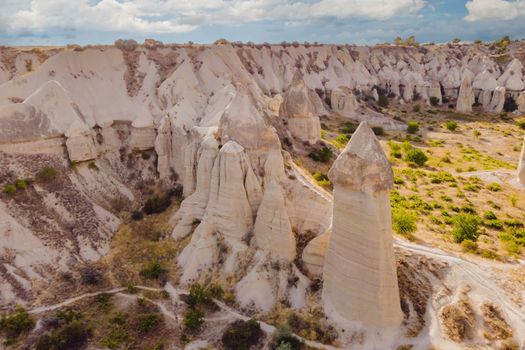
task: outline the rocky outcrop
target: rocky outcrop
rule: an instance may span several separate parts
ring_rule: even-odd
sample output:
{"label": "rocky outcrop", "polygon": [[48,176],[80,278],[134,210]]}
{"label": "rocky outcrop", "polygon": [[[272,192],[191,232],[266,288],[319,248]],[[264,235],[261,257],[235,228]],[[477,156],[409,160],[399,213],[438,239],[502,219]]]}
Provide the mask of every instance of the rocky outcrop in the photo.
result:
{"label": "rocky outcrop", "polygon": [[334,185],[333,226],[323,272],[323,300],[326,313],[334,319],[343,322],[359,322],[368,327],[383,327],[398,326],[402,320],[391,229],[391,214],[389,192],[393,185],[393,174],[390,164],[373,132],[366,123],[361,123],[348,144],[333,165],[328,175]]}
{"label": "rocky outcrop", "polygon": [[66,139],[66,146],[70,161],[78,161],[76,162],[91,160],[97,158],[98,152],[95,144],[94,133],[87,125],[77,120],[65,133]]}
{"label": "rocky outcrop", "polygon": [[523,80],[523,64],[516,58],[511,61],[502,75],[498,79],[498,84],[503,87],[507,90],[514,91],[521,91],[525,88],[525,84]]}
{"label": "rocky outcrop", "polygon": [[155,147],[156,133],[153,121],[151,115],[144,114],[133,121],[132,126],[129,144],[132,149],[138,151],[142,151],[152,149]]}
{"label": "rocky outcrop", "polygon": [[464,77],[460,87],[459,93],[457,101],[456,110],[460,112],[472,112],[472,106],[474,103],[474,94],[472,89],[471,80],[469,77]]}
{"label": "rocky outcrop", "polygon": [[354,115],[359,106],[357,100],[355,96],[349,88],[345,87],[339,87],[336,89],[332,90],[331,97],[331,106],[333,111],[339,113],[344,116],[350,117]]}
{"label": "rocky outcrop", "polygon": [[313,144],[319,140],[320,136],[320,121],[318,115],[316,115],[316,107],[313,101],[318,97],[316,93],[308,88],[299,74],[296,74],[291,85],[284,95],[279,114],[287,120],[288,128],[294,137],[301,141]]}
{"label": "rocky outcrop", "polygon": [[265,190],[261,204],[258,210],[254,228],[255,240],[257,245],[272,256],[280,260],[291,262],[294,260],[296,252],[296,245],[294,233],[292,231],[290,222],[285,205],[285,200],[283,195],[281,186],[273,179],[268,185]]}

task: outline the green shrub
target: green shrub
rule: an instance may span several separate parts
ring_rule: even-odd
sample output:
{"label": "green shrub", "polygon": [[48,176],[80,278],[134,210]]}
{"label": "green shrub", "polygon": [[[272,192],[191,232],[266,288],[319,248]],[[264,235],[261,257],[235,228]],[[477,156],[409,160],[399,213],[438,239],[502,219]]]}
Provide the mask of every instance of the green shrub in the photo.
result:
{"label": "green shrub", "polygon": [[383,136],[385,135],[385,131],[384,131],[383,127],[379,126],[374,126],[373,125],[372,130],[376,136]]}
{"label": "green shrub", "polygon": [[12,194],[16,192],[16,186],[12,184],[8,184],[7,186],[6,184],[2,190],[2,192],[8,194]]}
{"label": "green shrub", "polygon": [[428,158],[425,153],[421,150],[417,148],[413,148],[406,153],[404,158],[407,162],[415,164],[419,166],[423,166],[428,160]]}
{"label": "green shrub", "polygon": [[210,296],[208,292],[202,285],[198,283],[195,283],[190,286],[189,294],[186,299],[186,303],[191,307],[193,308],[200,304],[208,302],[210,300]]}
{"label": "green shrub", "polygon": [[264,334],[258,322],[251,318],[249,321],[237,320],[230,324],[226,329],[222,337],[222,343],[227,350],[248,349],[253,346],[257,345]]}
{"label": "green shrub", "polygon": [[413,106],[412,111],[415,113],[419,113],[421,110],[421,105],[419,104],[417,104]]}
{"label": "green shrub", "polygon": [[476,253],[478,249],[478,247],[477,243],[469,239],[467,239],[462,242],[461,243],[462,250],[465,252],[472,253]]}
{"label": "green shrub", "polygon": [[516,121],[516,123],[519,128],[523,130],[525,130],[525,119],[520,119]]}
{"label": "green shrub", "polygon": [[412,121],[407,123],[407,132],[413,134],[417,133],[419,130],[420,126],[418,122]]}
{"label": "green shrub", "polygon": [[487,189],[493,192],[497,192],[501,191],[501,185],[498,183],[494,182],[487,185]]}
{"label": "green shrub", "polygon": [[359,126],[351,122],[347,122],[339,129],[341,133],[348,134],[353,134],[357,128]]}
{"label": "green shrub", "polygon": [[308,156],[313,160],[319,162],[325,163],[329,162],[333,155],[333,151],[328,147],[327,148],[326,146],[321,149],[316,149],[310,152]]}
{"label": "green shrub", "polygon": [[166,270],[162,268],[161,264],[158,262],[154,262],[144,269],[140,271],[140,275],[145,278],[152,279],[158,279],[162,274],[166,272]]}
{"label": "green shrub", "polygon": [[484,213],[483,218],[487,220],[496,220],[497,218],[496,214],[492,211],[488,211]]}
{"label": "green shrub", "polygon": [[399,234],[404,235],[409,235],[417,230],[417,216],[414,212],[399,208],[395,208],[392,213],[392,222],[394,231]]}
{"label": "green shrub", "polygon": [[58,171],[54,168],[50,166],[44,166],[37,174],[37,179],[42,182],[50,182],[54,181],[57,177],[58,175]]}
{"label": "green shrub", "polygon": [[17,190],[25,190],[27,187],[27,182],[25,180],[21,179],[20,179],[16,181],[15,184]]}
{"label": "green shrub", "polygon": [[270,344],[270,348],[275,350],[278,349],[282,349],[282,345],[286,349],[299,350],[303,349],[303,342],[292,334],[290,330],[287,326],[278,326],[273,336]]}
{"label": "green shrub", "polygon": [[349,140],[348,136],[344,134],[340,134],[335,138],[334,142],[338,148],[344,148],[348,142]]}
{"label": "green shrub", "polygon": [[204,316],[203,312],[197,309],[190,309],[185,313],[183,321],[183,326],[185,331],[190,332],[194,332],[200,329],[201,326],[204,322]]}
{"label": "green shrub", "polygon": [[154,327],[160,323],[162,319],[160,314],[156,313],[152,313],[152,314],[143,315],[139,317],[138,322],[138,330],[142,333],[146,333],[153,329]]}
{"label": "green shrub", "polygon": [[17,338],[23,333],[30,331],[34,327],[35,323],[34,319],[29,315],[25,309],[21,307],[17,307],[13,313],[0,316],[0,333],[7,337],[9,339]]}
{"label": "green shrub", "polygon": [[171,197],[168,193],[164,195],[160,196],[155,196],[147,200],[143,208],[144,213],[148,214],[148,215],[160,213],[165,211],[171,204]]}
{"label": "green shrub", "polygon": [[453,227],[452,234],[456,242],[460,243],[467,239],[476,242],[479,235],[479,228],[481,221],[478,215],[468,214],[460,214],[456,215],[453,219]]}
{"label": "green shrub", "polygon": [[431,96],[429,99],[430,103],[432,106],[436,106],[439,105],[440,101],[440,99],[434,96]]}
{"label": "green shrub", "polygon": [[383,108],[387,108],[389,105],[389,101],[388,97],[384,95],[380,95],[378,101],[378,106],[382,107]]}
{"label": "green shrub", "polygon": [[485,220],[484,223],[485,226],[491,228],[498,230],[502,230],[503,228],[503,223],[499,220],[495,219],[491,219],[489,220]]}
{"label": "green shrub", "polygon": [[456,181],[452,174],[448,172],[439,172],[430,174],[430,182],[434,184],[439,184],[447,182],[451,183],[455,183]]}
{"label": "green shrub", "polygon": [[131,219],[135,221],[139,221],[143,219],[144,216],[142,211],[138,210],[140,211],[134,211],[131,216]]}
{"label": "green shrub", "polygon": [[445,123],[445,127],[450,131],[452,131],[452,132],[456,130],[458,126],[457,122],[453,121],[448,121]]}
{"label": "green shrub", "polygon": [[44,335],[37,341],[36,350],[66,350],[83,348],[91,335],[91,331],[79,321],[75,320],[54,331],[49,334]]}
{"label": "green shrub", "polygon": [[316,181],[320,186],[327,187],[331,185],[331,183],[328,177],[325,173],[317,172],[316,171],[313,175],[313,176]]}

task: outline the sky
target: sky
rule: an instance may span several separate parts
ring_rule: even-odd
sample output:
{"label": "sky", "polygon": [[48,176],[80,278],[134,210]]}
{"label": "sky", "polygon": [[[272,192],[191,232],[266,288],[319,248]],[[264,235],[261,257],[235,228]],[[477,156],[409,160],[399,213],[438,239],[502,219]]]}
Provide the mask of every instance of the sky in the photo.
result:
{"label": "sky", "polygon": [[0,45],[24,45],[109,44],[120,38],[134,39],[140,42],[147,38],[153,38],[168,43],[184,43],[190,41],[198,43],[210,43],[221,37],[231,41],[279,43],[285,41],[332,43],[369,44],[391,42],[397,36],[406,37],[413,34],[419,42],[447,42],[457,37],[465,41],[483,40],[488,41],[507,35],[514,39],[525,39],[525,0],[0,0]]}

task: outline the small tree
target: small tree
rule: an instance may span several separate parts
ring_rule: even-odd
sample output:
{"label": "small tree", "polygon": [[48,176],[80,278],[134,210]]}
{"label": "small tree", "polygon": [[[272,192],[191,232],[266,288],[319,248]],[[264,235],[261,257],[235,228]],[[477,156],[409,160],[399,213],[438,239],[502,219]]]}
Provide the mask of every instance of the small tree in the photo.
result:
{"label": "small tree", "polygon": [[258,344],[263,334],[260,324],[256,320],[252,319],[248,321],[237,320],[230,324],[225,331],[222,337],[222,342],[227,350],[248,349]]}
{"label": "small tree", "polygon": [[413,148],[409,150],[408,150],[406,154],[405,155],[405,161],[415,164],[419,166],[423,166],[428,160],[428,158],[425,153],[421,150],[417,148]]}
{"label": "small tree", "polygon": [[413,134],[417,133],[418,132],[420,127],[419,123],[415,122],[416,121],[412,121],[407,123],[407,132]]}
{"label": "small tree", "polygon": [[452,234],[456,242],[460,243],[467,239],[476,242],[479,235],[479,228],[481,223],[481,219],[479,216],[472,214],[457,214],[453,219],[453,227]]}
{"label": "small tree", "polygon": [[392,213],[392,222],[394,231],[399,234],[404,235],[409,235],[417,230],[417,217],[415,213],[401,208],[395,208]]}
{"label": "small tree", "polygon": [[440,101],[440,99],[438,97],[432,96],[429,99],[430,103],[432,106],[436,106],[439,105]]}

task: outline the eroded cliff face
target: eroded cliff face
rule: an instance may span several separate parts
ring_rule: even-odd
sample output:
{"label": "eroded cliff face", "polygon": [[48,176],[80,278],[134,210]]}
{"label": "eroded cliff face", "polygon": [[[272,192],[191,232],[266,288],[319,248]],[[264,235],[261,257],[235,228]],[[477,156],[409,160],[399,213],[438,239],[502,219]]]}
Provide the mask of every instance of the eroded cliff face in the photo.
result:
{"label": "eroded cliff face", "polygon": [[[5,282],[0,288],[0,305],[33,300],[45,281],[84,262],[95,261],[108,251],[108,242],[120,223],[115,199],[125,203],[128,212],[138,207],[145,196],[144,187],[167,189],[177,184],[183,185],[185,199],[171,220],[173,237],[188,242],[178,258],[183,285],[227,275],[241,307],[269,311],[277,301],[286,299],[294,309],[306,306],[306,291],[313,279],[325,273],[326,297],[344,316],[352,314],[375,326],[393,325],[401,320],[390,233],[390,216],[387,191],[391,175],[387,170],[378,173],[374,157],[357,164],[339,160],[330,176],[335,186],[335,198],[309,181],[284,149],[301,154],[313,145],[326,146],[321,139],[320,116],[332,113],[352,121],[366,121],[389,130],[403,130],[406,126],[367,104],[366,99],[387,95],[403,103],[417,99],[431,104],[432,100],[455,102],[459,110],[469,112],[476,100],[488,111],[499,113],[507,97],[515,98],[520,111],[524,111],[522,55],[510,60],[496,59],[486,46],[374,47],[339,46],[221,45],[185,46],[159,44],[121,49],[110,46],[48,51],[45,55],[0,48],[0,187],[28,178],[36,180],[23,195],[0,194],[0,275]],[[336,268],[356,263],[358,253],[371,262],[369,280],[348,290],[341,283],[354,277]],[[352,251],[353,243],[344,237],[349,226],[355,228],[360,240],[371,244],[358,252]],[[38,172],[48,165],[59,171],[58,177],[49,182],[38,180]],[[358,306],[347,293],[371,292]],[[361,154],[377,143],[361,141],[353,153]],[[369,238],[365,231],[372,226],[377,235]],[[364,312],[380,304],[381,313]],[[358,225],[362,210],[370,214]],[[377,287],[379,280],[385,283],[387,291]],[[30,71],[21,62],[33,61]],[[510,57],[520,49],[510,46]]]}

